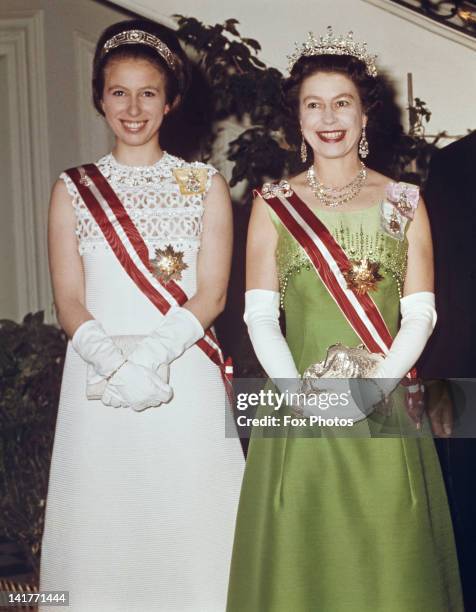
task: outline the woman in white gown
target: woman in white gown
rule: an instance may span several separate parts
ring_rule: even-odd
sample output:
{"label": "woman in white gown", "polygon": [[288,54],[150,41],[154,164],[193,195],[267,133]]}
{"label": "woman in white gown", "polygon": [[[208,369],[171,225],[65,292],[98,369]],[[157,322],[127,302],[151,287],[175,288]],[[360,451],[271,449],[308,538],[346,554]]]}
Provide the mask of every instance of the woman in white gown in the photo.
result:
{"label": "woman in white gown", "polygon": [[59,322],[72,340],[67,349],[51,468],[41,566],[41,590],[69,590],[70,610],[112,612],[220,612],[224,611],[234,524],[244,461],[238,438],[225,438],[225,419],[231,416],[226,397],[222,359],[212,331],[206,331],[224,306],[230,265],[232,235],[230,203],[226,183],[211,166],[196,162],[190,164],[161,150],[158,135],[163,118],[180,99],[186,78],[186,59],[175,38],[154,23],[136,20],[114,24],[99,39],[95,57],[93,83],[95,106],[104,115],[116,138],[114,150],[96,163],[62,173],[52,192],[49,228],[50,267]]}

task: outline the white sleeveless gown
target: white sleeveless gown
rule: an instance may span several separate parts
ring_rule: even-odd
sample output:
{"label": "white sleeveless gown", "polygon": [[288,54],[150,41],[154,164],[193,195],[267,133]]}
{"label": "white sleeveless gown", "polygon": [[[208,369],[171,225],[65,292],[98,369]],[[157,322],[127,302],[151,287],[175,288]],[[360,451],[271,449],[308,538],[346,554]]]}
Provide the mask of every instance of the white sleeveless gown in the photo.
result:
{"label": "white sleeveless gown", "polygon": [[[48,492],[41,570],[41,590],[69,590],[71,612],[224,612],[233,535],[244,461],[239,439],[225,437],[226,398],[219,369],[194,345],[170,366],[170,382],[175,392],[171,403],[139,412],[105,406],[99,401],[85,399],[86,365],[69,343],[65,363]],[[155,249],[171,244],[175,250],[183,250],[188,267],[179,283],[189,297],[196,290],[196,264],[201,232],[204,194],[182,196],[172,172],[175,167],[187,167],[183,161],[166,153],[154,166],[130,167],[119,164],[110,153],[97,164],[120,198],[147,243],[152,258]],[[69,178],[63,173],[77,216],[78,246],[83,259],[87,308],[110,335],[147,334],[157,325],[162,316],[134,284],[117,261]],[[215,169],[201,163],[194,164],[208,169],[208,187]]]}

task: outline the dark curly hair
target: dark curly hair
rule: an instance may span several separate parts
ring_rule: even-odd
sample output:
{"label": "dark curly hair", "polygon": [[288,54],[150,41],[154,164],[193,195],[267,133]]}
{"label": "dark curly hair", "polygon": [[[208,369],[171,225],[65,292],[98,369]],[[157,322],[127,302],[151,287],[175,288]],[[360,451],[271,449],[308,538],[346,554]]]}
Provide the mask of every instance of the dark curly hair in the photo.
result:
{"label": "dark curly hair", "polygon": [[353,82],[359,93],[363,109],[368,118],[367,127],[367,137],[371,144],[376,130],[380,128],[375,124],[380,122],[378,110],[381,106],[383,93],[381,79],[369,76],[366,72],[365,63],[355,57],[347,55],[318,55],[316,56],[302,56],[294,65],[288,78],[284,80],[282,86],[283,104],[289,115],[289,123],[286,130],[286,139],[296,147],[300,141],[299,112],[299,95],[302,84],[305,79],[319,72],[344,74]]}
{"label": "dark curly hair", "polygon": [[[104,115],[101,104],[103,96],[105,77],[105,69],[111,61],[123,59],[140,59],[147,60],[157,68],[165,78],[166,99],[168,104],[176,106],[188,88],[190,70],[188,60],[175,35],[171,30],[150,20],[136,19],[118,22],[105,29],[97,42],[93,63],[92,87],[94,107],[100,114]],[[105,42],[117,34],[129,30],[143,30],[159,38],[174,54],[179,59],[177,70],[172,70],[161,56],[154,48],[144,44],[124,44],[112,49],[107,54],[101,55]]]}

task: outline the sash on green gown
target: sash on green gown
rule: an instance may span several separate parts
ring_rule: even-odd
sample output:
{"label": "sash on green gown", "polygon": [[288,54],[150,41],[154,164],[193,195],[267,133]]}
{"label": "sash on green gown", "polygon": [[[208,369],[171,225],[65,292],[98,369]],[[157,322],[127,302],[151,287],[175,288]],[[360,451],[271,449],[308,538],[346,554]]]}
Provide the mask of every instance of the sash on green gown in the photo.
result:
{"label": "sash on green gown", "polygon": [[[447,499],[432,437],[338,437],[330,432],[316,437],[301,437],[290,432],[286,437],[251,436],[239,507],[231,570],[227,612],[445,612],[463,610],[457,561]],[[302,373],[309,365],[323,359],[329,346],[338,342],[348,346],[356,346],[362,343],[349,325],[311,266],[304,252],[273,212],[269,210],[279,235],[276,254],[282,301],[286,318],[286,338],[298,369]],[[380,228],[380,205],[375,205],[362,211],[348,212],[325,210],[316,212],[352,260],[366,258],[380,263],[381,279],[372,295],[393,336],[398,331],[400,297],[406,270],[407,240],[398,241],[387,234]],[[379,431],[378,421],[371,418],[358,423],[359,431]],[[401,423],[407,418],[401,401],[397,403],[392,418]]]}

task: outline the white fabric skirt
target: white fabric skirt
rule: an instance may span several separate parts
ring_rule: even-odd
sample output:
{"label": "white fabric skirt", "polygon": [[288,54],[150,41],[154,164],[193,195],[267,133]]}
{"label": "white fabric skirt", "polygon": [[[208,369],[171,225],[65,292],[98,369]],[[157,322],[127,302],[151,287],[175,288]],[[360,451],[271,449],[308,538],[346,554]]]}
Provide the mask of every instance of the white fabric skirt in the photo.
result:
{"label": "white fabric skirt", "polygon": [[225,415],[230,416],[223,384],[218,368],[195,346],[172,364],[169,374],[175,397],[167,404],[141,412],[104,406],[100,401],[85,398],[86,365],[69,344],[66,358],[51,468],[41,566],[41,590],[69,591],[71,612],[221,612],[225,610],[228,578],[236,511],[244,466],[243,454],[238,438],[225,438]]}

